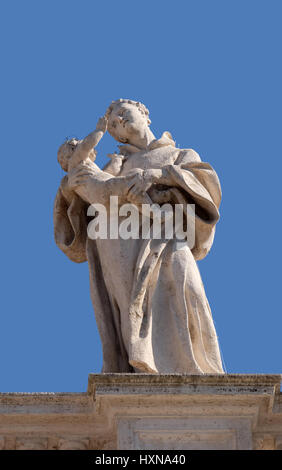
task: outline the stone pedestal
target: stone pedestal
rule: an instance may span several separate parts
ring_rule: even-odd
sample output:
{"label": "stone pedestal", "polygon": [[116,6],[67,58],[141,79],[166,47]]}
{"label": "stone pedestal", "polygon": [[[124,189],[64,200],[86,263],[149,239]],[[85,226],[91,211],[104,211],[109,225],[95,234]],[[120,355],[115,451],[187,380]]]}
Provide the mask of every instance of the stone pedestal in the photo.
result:
{"label": "stone pedestal", "polygon": [[282,396],[280,390],[281,375],[208,375],[200,376],[178,375],[118,374],[90,374],[87,393],[0,394],[0,449],[139,449],[143,450],[158,449],[170,450],[183,449],[282,449]]}

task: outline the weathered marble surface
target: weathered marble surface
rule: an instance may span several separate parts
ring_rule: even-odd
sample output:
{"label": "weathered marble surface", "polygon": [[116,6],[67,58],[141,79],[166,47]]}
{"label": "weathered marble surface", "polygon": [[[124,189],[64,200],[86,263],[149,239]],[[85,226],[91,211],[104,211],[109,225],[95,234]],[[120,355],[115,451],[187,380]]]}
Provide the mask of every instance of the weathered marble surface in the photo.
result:
{"label": "weathered marble surface", "polygon": [[[120,100],[112,103],[105,115],[108,130],[114,139],[124,144],[120,148],[120,155],[111,155],[113,161],[104,168],[108,176],[104,178],[91,161],[82,166],[73,168],[64,179],[57,193],[54,212],[55,240],[61,250],[74,262],[88,261],[90,273],[91,296],[103,348],[103,372],[186,373],[194,374],[213,373],[223,373],[218,341],[210,309],[196,261],[205,257],[212,246],[221,198],[221,190],[217,175],[209,164],[203,162],[194,150],[177,148],[170,132],[164,132],[160,139],[156,139],[150,128],[149,113],[143,104],[128,100]],[[186,205],[192,203],[196,205],[195,230],[195,244],[190,248],[187,243],[179,243],[176,237],[170,240],[160,239],[105,239],[91,240],[86,234],[86,206],[97,202],[108,207],[110,195],[119,196],[119,204],[127,202],[139,203],[141,197],[149,196],[152,201]],[[117,166],[111,167],[116,158]],[[119,216],[120,223],[125,216]],[[70,193],[76,195],[69,198]]]}
{"label": "weathered marble surface", "polygon": [[0,449],[145,449],[282,449],[282,395],[280,391],[281,375],[198,375],[104,374],[90,374],[87,393],[4,393],[0,394]]}

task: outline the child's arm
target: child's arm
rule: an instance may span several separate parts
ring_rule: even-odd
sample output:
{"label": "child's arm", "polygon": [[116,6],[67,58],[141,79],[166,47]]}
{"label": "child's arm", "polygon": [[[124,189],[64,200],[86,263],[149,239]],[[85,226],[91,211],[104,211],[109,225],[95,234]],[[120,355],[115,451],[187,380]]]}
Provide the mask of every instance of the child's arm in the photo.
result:
{"label": "child's arm", "polygon": [[69,162],[68,171],[69,171],[78,165],[78,164],[87,159],[90,151],[95,147],[96,147],[106,131],[107,127],[107,121],[105,117],[99,119],[97,124],[96,129],[83,139],[83,141],[78,144]]}
{"label": "child's arm", "polygon": [[107,129],[107,120],[105,117],[101,117],[98,122],[95,130],[86,137],[83,140],[79,145],[78,147],[82,150],[82,152],[88,153],[93,147],[96,147],[103,136]]}

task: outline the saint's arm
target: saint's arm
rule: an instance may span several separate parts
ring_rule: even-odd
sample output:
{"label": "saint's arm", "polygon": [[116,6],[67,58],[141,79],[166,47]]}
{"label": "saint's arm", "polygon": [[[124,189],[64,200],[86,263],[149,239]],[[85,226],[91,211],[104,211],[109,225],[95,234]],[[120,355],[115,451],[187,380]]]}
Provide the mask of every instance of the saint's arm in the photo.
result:
{"label": "saint's arm", "polygon": [[157,183],[168,186],[174,185],[175,181],[171,174],[171,168],[175,166],[177,167],[186,165],[190,163],[196,163],[201,162],[200,155],[192,149],[183,149],[185,150],[180,150],[177,156],[175,161],[172,165],[168,165],[163,167],[159,169],[149,169],[144,171],[144,177],[145,181],[150,179],[152,175],[155,178]]}

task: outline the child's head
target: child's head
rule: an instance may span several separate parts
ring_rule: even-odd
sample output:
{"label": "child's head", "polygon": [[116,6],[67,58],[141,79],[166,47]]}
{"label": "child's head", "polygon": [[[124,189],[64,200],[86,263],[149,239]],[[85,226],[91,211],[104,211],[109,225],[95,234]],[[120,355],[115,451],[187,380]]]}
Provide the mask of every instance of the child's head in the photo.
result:
{"label": "child's head", "polygon": [[[67,172],[68,170],[68,164],[69,160],[73,154],[78,144],[83,141],[73,138],[69,140],[67,140],[60,146],[58,150],[57,157],[58,161],[61,166],[62,169]],[[94,161],[96,157],[96,152],[93,148],[89,153],[88,156],[92,161]]]}
{"label": "child's head", "polygon": [[67,172],[68,170],[68,162],[72,155],[76,147],[79,142],[79,140],[75,138],[71,138],[73,139],[67,140],[59,147],[57,155],[58,162],[59,162],[63,170]]}

